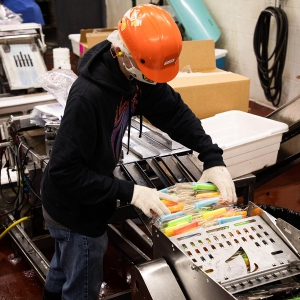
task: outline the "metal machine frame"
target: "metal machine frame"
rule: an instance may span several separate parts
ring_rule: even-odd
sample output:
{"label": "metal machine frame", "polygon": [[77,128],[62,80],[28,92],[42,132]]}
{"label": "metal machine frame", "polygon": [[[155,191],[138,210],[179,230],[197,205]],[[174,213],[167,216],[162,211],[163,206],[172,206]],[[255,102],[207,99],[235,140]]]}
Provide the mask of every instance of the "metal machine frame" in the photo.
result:
{"label": "metal machine frame", "polygon": [[[200,254],[203,248],[208,247],[215,242],[213,236],[220,236],[224,233],[218,230],[225,225],[201,229],[174,237],[169,238],[162,233],[157,225],[154,225],[153,236],[153,244],[154,260],[146,263],[134,266],[132,277],[132,293],[133,299],[175,299],[173,291],[177,292],[178,286],[180,291],[178,299],[199,299],[199,292],[202,299],[236,299],[234,294],[261,285],[274,281],[293,276],[300,273],[300,242],[299,244],[300,231],[287,223],[281,219],[277,220],[257,206],[253,203],[249,203],[248,212],[249,217],[259,209],[259,216],[248,218],[258,223],[244,224],[242,226],[249,229],[254,226],[263,227],[262,232],[266,232],[273,235],[268,237],[268,241],[275,239],[278,248],[269,246],[268,254],[272,256],[270,251],[281,252],[277,249],[283,250],[276,262],[279,265],[274,267],[272,262],[264,262],[265,265],[270,265],[262,271],[250,273],[246,276],[238,276],[239,272],[231,269],[235,266],[228,267],[228,270],[236,274],[236,279],[225,278],[218,283],[203,271],[201,263],[197,263],[195,258],[200,259],[201,255],[209,260],[210,254]],[[214,257],[211,261],[215,260],[214,264],[219,269],[218,277],[226,274],[222,272],[222,253],[218,249]],[[225,230],[230,231],[235,233],[235,225],[229,222]],[[249,247],[256,247],[256,242],[248,242],[247,249],[250,250]],[[190,241],[192,246],[186,248],[181,246],[182,242],[187,245]],[[191,256],[192,248],[196,248],[201,249],[200,252],[194,252]],[[163,286],[165,291],[157,290],[156,286]],[[234,245],[236,237],[232,237],[231,240]],[[247,239],[252,235],[247,232]],[[210,242],[203,242],[209,237]],[[201,246],[197,241],[195,241],[201,239]],[[210,231],[211,236],[207,235]],[[261,238],[258,242],[262,243]],[[229,239],[230,235],[226,237]],[[204,259],[202,263],[205,264]],[[221,260],[217,259],[218,256]]]}
{"label": "metal machine frame", "polygon": [[[223,286],[213,280],[196,265],[168,238],[162,234],[156,226],[137,209],[130,205],[120,203],[115,213],[109,221],[108,230],[109,240],[133,263],[132,274],[132,289],[104,299],[139,299],[141,292],[145,298],[159,300],[164,295],[164,300],[169,298],[164,294],[158,295],[154,290],[162,283],[152,279],[156,276],[160,279],[162,275],[173,288],[170,292],[172,296],[176,290],[176,299],[194,299],[199,292],[199,286],[205,299],[235,299],[232,293],[228,292]],[[191,152],[187,149],[182,149],[174,153],[164,153],[160,156],[151,157],[120,163],[115,170],[115,176],[146,186],[159,188],[174,184],[169,175],[177,182],[192,181],[200,177],[201,171],[189,156]],[[34,168],[40,178],[49,158],[47,155],[41,155],[34,151],[22,138],[22,131],[33,129],[36,127],[29,122],[30,116],[23,116],[9,119],[6,124],[0,126],[1,137],[0,148],[10,148],[10,159],[14,160],[20,152],[25,156],[28,172]],[[30,221],[20,224],[9,231],[10,236],[19,251],[26,259],[33,268],[41,281],[44,282],[49,268],[49,263],[41,251],[45,247],[53,246],[53,240],[48,234],[33,236]],[[265,214],[271,225],[289,247],[299,255],[299,248],[298,231],[282,220],[275,220]],[[256,183],[256,175],[249,174],[234,180],[238,195],[244,197],[244,204],[253,207],[254,190]],[[45,138],[46,146],[51,147],[58,124],[54,126],[46,126],[45,131]],[[143,246],[148,251],[153,252],[153,260],[122,232],[125,227]],[[149,234],[145,234],[132,220],[138,218],[142,221]],[[35,209],[41,209],[41,202],[36,198],[31,200]],[[19,149],[15,149],[14,143],[17,136],[21,142]],[[15,218],[8,212],[7,225]],[[120,231],[114,224],[121,224]],[[152,134],[157,136],[158,133],[153,132],[149,134],[147,138]],[[152,278],[150,284],[148,280],[149,273]],[[158,136],[168,143],[164,136]],[[195,288],[190,287],[191,283],[195,284]],[[298,262],[294,267],[299,268]],[[137,125],[133,121],[133,126]]]}
{"label": "metal machine frame", "polygon": [[[185,148],[181,148],[174,154],[166,153],[162,156],[156,157],[150,157],[137,161],[126,162],[119,164],[115,170],[115,176],[147,186],[161,188],[169,186],[174,183],[167,174],[171,174],[173,179],[178,182],[195,180],[201,175],[201,171],[193,162],[189,156],[191,151]],[[121,224],[127,228],[131,233],[148,251],[152,251],[153,242],[151,238],[152,228],[151,220],[147,218],[137,209],[130,205],[121,202],[115,213],[110,220],[108,228],[109,241],[113,244],[134,264],[142,263],[152,261],[150,258],[120,231],[113,224]],[[14,161],[18,157],[18,153],[22,154],[26,160],[26,166],[30,175],[30,170],[34,170],[36,184],[40,182],[43,171],[48,163],[49,157],[46,155],[41,155],[28,145],[22,136],[22,132],[28,130],[32,130],[36,128],[30,121],[30,115],[19,117],[12,117],[4,124],[0,126],[2,139],[0,147],[9,147],[10,156],[10,160]],[[34,236],[31,221],[27,221],[22,224],[17,225],[8,232],[18,250],[25,258],[33,268],[41,281],[44,282],[49,268],[49,262],[43,254],[41,250],[54,244],[53,240],[47,233],[39,236]],[[243,187],[246,191],[247,197],[245,203],[253,198],[253,186],[256,178],[250,174],[242,178],[236,179],[235,184],[239,187]],[[45,128],[45,142],[47,154],[55,138],[55,133],[58,129],[59,124],[51,122]],[[32,196],[31,203],[36,210],[41,209],[41,203],[37,196],[39,196],[39,191],[36,196]],[[131,220],[140,218],[148,231],[149,235],[146,234]],[[127,291],[116,297],[125,300],[132,292]],[[156,132],[152,132],[147,135],[157,135],[167,143],[171,143],[163,136]],[[4,226],[8,226],[14,219],[13,214],[8,214],[8,219]],[[16,139],[22,141],[18,149],[13,146]],[[155,174],[153,175],[149,170],[150,167]],[[174,143],[173,147],[178,148],[178,146]],[[38,192],[38,188],[34,189]]]}

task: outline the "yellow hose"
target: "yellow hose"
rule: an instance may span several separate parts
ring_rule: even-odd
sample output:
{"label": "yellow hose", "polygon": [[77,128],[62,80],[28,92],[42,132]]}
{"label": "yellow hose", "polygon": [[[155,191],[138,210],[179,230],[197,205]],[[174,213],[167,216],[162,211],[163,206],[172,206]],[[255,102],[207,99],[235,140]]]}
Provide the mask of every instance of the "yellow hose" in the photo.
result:
{"label": "yellow hose", "polygon": [[11,224],[0,236],[0,240],[6,235],[8,231],[9,231],[14,227],[20,223],[29,219],[31,217],[24,217],[20,219]]}

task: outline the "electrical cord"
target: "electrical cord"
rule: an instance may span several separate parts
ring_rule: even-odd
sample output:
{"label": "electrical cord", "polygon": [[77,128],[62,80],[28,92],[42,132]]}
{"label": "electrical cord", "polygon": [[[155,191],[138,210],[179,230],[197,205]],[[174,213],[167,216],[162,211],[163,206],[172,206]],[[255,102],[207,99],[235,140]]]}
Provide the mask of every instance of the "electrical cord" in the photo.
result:
{"label": "electrical cord", "polygon": [[[18,193],[14,188],[13,183],[11,179],[9,170],[10,168],[9,161],[10,163],[9,157],[8,159],[7,154],[5,150],[6,167],[7,176],[9,181],[9,184],[12,190],[15,194],[16,196]],[[9,148],[6,148],[6,150],[9,150]]]}
{"label": "electrical cord", "polygon": [[14,227],[24,221],[28,220],[31,217],[26,216],[28,217],[24,217],[18,220],[13,223],[8,227],[6,229],[1,235],[0,233],[0,240]]}
{"label": "electrical cord", "polygon": [[15,213],[22,204],[23,202],[23,198],[22,201],[17,205],[19,206],[17,206],[13,209],[12,210],[1,214],[0,217],[0,218],[9,214]]}
{"label": "electrical cord", "polygon": [[[35,178],[36,174],[36,165],[34,162],[34,174],[32,180],[32,182],[24,172],[27,157],[29,150],[34,148],[30,147],[29,147],[26,152],[24,156],[23,162],[21,164],[21,168],[20,170],[23,181],[23,189],[24,189],[26,185],[30,190],[31,193],[35,195],[35,197],[36,197],[34,201],[27,210],[24,214],[25,217],[35,205],[38,200],[41,200],[41,198],[36,192],[34,189],[32,184]],[[27,205],[28,201],[28,199],[27,198],[27,202],[19,209],[21,210]],[[28,198],[29,198],[30,197],[29,192],[27,192]]]}
{"label": "electrical cord", "polygon": [[[253,43],[254,51],[256,56],[259,79],[265,95],[268,101],[272,102],[273,106],[277,107],[280,102],[282,91],[282,77],[285,63],[288,38],[288,20],[285,12],[279,6],[278,8],[274,7],[267,7],[260,15],[255,28]],[[269,56],[269,34],[271,17],[275,18],[277,29],[275,46],[273,51]]]}
{"label": "electrical cord", "polygon": [[[14,189],[13,183],[10,177],[9,168],[10,170],[9,160],[6,154],[7,147],[5,150],[1,149],[0,166],[0,193],[4,201],[8,204],[14,204],[14,208],[10,211],[0,214],[0,218],[4,216],[12,213],[16,219],[16,215],[28,204],[28,197],[29,199],[28,191],[25,190],[26,187],[28,187],[36,197],[40,198],[36,193],[33,188],[32,183],[29,179],[24,172],[26,160],[28,153],[32,147],[29,147],[26,152],[22,163],[21,159],[20,154],[22,143],[21,141],[15,143],[14,147],[18,148],[17,149],[16,154],[16,169],[18,178],[17,183],[18,181],[17,190]],[[10,200],[6,199],[3,192],[1,181],[1,171],[3,166],[2,163],[2,159],[5,154],[5,158],[7,171],[8,181],[11,188],[15,195],[14,199]],[[24,195],[27,194],[26,201],[24,204]],[[34,181],[36,174],[36,167],[33,178]],[[30,209],[27,210],[25,216],[29,213]],[[36,200],[30,208],[35,204],[37,200]],[[25,186],[23,185],[25,180]],[[21,194],[21,190],[24,192]],[[35,168],[35,163],[34,166]]]}
{"label": "electrical cord", "polygon": [[19,185],[18,187],[18,191],[15,190],[13,186],[13,184],[10,177],[9,171],[9,167],[8,163],[9,161],[7,157],[5,157],[7,166],[7,174],[9,182],[10,187],[14,193],[15,195],[14,199],[10,201],[4,196],[1,183],[1,179],[2,161],[2,157],[1,155],[0,162],[0,193],[4,201],[8,204],[13,204],[17,199],[19,195],[20,187]]}
{"label": "electrical cord", "polygon": [[[20,149],[21,151],[22,142],[18,143],[20,144],[16,144],[17,147],[16,164],[18,176],[18,181],[19,183],[17,191],[13,189],[9,174],[8,175],[11,186],[16,195],[14,199],[11,202],[4,198],[3,192],[0,185],[0,191],[5,202],[9,204],[15,203],[15,208],[8,212],[1,214],[0,217],[13,213],[16,219],[17,213],[21,211],[29,202],[30,192],[35,195],[35,199],[28,209],[25,212],[24,216],[28,215],[31,210],[35,205],[38,200],[41,200],[41,198],[36,192],[33,187],[33,182],[36,176],[36,165],[34,162],[34,173],[31,181],[28,176],[24,172],[28,154],[32,147],[29,147],[26,151],[24,155],[23,160],[21,158],[21,154]],[[2,154],[0,160],[0,174],[1,176],[2,162]],[[20,199],[20,193],[21,189],[23,190],[22,199]],[[25,204],[24,201],[24,197],[25,193],[27,195]],[[7,156],[5,161],[8,161]],[[6,167],[9,169],[9,166]],[[29,216],[32,217],[34,216]]]}

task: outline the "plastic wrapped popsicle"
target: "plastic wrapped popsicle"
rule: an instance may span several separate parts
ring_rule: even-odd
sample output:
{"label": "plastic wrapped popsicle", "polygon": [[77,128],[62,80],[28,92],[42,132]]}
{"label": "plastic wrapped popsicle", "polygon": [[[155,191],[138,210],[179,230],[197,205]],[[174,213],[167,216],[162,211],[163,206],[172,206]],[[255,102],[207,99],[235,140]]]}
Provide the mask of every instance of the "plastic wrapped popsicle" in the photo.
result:
{"label": "plastic wrapped popsicle", "polygon": [[176,213],[174,212],[183,211],[184,209],[184,205],[182,204],[176,204],[178,205],[168,206],[168,210],[169,209],[171,213]]}
{"label": "plastic wrapped popsicle", "polygon": [[210,199],[198,201],[194,203],[194,208],[197,209],[208,206],[213,205],[218,203],[220,199],[219,197],[215,197]]}
{"label": "plastic wrapped popsicle", "polygon": [[192,215],[187,215],[173,220],[171,220],[163,225],[165,226],[163,227],[168,227],[177,226],[183,223],[187,223],[192,221]]}
{"label": "plastic wrapped popsicle", "polygon": [[176,219],[185,215],[185,212],[181,211],[179,212],[166,215],[162,215],[159,220],[159,223],[163,224],[161,223],[169,221],[175,219]]}
{"label": "plastic wrapped popsicle", "polygon": [[202,183],[202,182],[200,183],[198,182],[194,184],[193,189],[195,191],[199,190],[212,191],[216,191],[218,190],[217,186],[212,183]]}
{"label": "plastic wrapped popsicle", "polygon": [[181,224],[171,227],[165,228],[164,231],[165,235],[170,236],[168,237],[173,236],[187,232],[198,228],[198,221],[195,221],[191,222],[185,222]]}
{"label": "plastic wrapped popsicle", "polygon": [[178,205],[179,203],[175,201],[167,200],[163,200],[165,199],[161,200],[161,201],[165,206],[170,207],[168,206]]}
{"label": "plastic wrapped popsicle", "polygon": [[211,198],[213,197],[220,196],[220,192],[216,191],[218,192],[208,192],[198,193],[196,194],[196,198],[201,199]]}
{"label": "plastic wrapped popsicle", "polygon": [[171,236],[183,233],[201,227],[205,227],[205,228],[234,221],[246,217],[247,212],[235,208],[227,203],[226,199],[222,199],[217,187],[213,183],[190,182],[185,182],[181,183],[177,183],[173,186],[162,190],[166,194],[172,195],[177,197],[177,201],[171,201],[161,198],[162,202],[168,207],[172,214],[162,216],[158,219],[158,223],[161,229],[167,236]]}
{"label": "plastic wrapped popsicle", "polygon": [[221,208],[207,212],[206,211],[203,215],[202,213],[202,218],[208,218],[223,214],[224,213],[226,212],[226,208],[224,207]]}

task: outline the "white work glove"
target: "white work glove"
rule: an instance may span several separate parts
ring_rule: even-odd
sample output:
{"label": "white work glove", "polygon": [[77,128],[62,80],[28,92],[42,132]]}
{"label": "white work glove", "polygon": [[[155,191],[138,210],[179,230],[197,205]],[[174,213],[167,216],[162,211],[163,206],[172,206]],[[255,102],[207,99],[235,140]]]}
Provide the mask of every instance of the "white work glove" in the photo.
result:
{"label": "white work glove", "polygon": [[175,197],[158,191],[156,189],[152,189],[147,187],[136,185],[134,185],[134,190],[132,199],[131,204],[141,209],[146,216],[151,217],[153,216],[153,213],[155,213],[159,216],[166,214],[170,214],[171,213],[169,209],[163,204],[160,199],[170,200],[171,201],[175,201],[179,199]]}
{"label": "white work glove", "polygon": [[225,166],[217,166],[208,169],[204,171],[201,177],[198,182],[210,182],[216,185],[223,199],[223,200],[227,200],[236,204],[237,200],[237,198],[234,184],[230,174]]}

